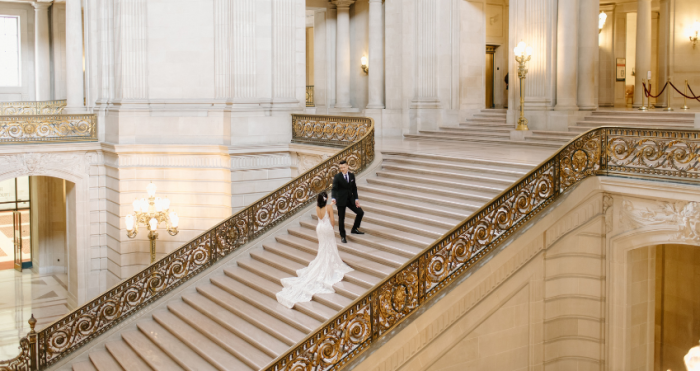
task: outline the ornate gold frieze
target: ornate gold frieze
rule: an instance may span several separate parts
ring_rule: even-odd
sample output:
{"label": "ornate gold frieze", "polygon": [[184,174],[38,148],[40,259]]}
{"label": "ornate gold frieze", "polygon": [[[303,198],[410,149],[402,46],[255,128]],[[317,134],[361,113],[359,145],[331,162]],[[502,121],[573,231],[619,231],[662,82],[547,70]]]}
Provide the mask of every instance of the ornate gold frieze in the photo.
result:
{"label": "ornate gold frieze", "polygon": [[56,100],[54,101],[28,101],[6,102],[0,102],[0,115],[56,115],[62,113],[66,105],[66,100]]}
{"label": "ornate gold frieze", "polygon": [[24,116],[19,115],[17,116],[0,116],[0,143],[16,143],[53,142],[97,141],[96,123],[96,119],[94,115],[46,115]]}

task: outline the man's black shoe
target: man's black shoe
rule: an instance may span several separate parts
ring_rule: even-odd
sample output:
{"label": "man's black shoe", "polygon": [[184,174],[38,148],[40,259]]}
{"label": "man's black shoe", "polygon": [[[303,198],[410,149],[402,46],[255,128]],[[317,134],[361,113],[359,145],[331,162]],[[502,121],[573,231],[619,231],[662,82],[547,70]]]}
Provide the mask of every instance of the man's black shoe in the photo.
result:
{"label": "man's black shoe", "polygon": [[366,233],[360,231],[356,229],[355,230],[351,230],[352,235],[353,234],[357,234],[362,235]]}
{"label": "man's black shoe", "polygon": [[345,237],[341,237],[341,242],[343,243],[347,243],[347,241]]}

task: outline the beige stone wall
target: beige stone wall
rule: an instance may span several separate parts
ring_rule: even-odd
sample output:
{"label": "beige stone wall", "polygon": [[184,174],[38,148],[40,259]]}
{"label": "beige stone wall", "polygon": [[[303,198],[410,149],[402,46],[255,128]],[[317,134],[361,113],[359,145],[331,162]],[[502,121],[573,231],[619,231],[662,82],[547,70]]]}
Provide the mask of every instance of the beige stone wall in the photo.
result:
{"label": "beige stone wall", "polygon": [[656,247],[656,287],[655,294],[656,300],[655,331],[655,370],[664,371],[669,369],[674,370],[685,370],[683,358],[690,348],[697,345],[700,335],[700,285],[696,284],[700,281],[700,248],[696,246],[667,244]]}
{"label": "beige stone wall", "polygon": [[34,270],[42,274],[49,273],[66,273],[66,237],[66,187],[64,179],[42,176],[32,176],[31,181],[31,213],[33,248],[34,255],[32,261]]}
{"label": "beige stone wall", "polygon": [[[515,235],[487,263],[471,272],[464,282],[455,286],[419,316],[410,319],[381,346],[372,346],[353,369],[362,371],[423,370],[654,370],[654,309],[656,305],[656,247],[660,242],[679,241],[700,245],[693,236],[665,218],[680,212],[692,202],[700,202],[700,196],[693,187],[667,184],[664,194],[675,199],[658,199],[659,184],[621,179],[597,178],[586,180],[528,229]],[[697,279],[697,270],[688,268],[681,273],[685,280]]]}

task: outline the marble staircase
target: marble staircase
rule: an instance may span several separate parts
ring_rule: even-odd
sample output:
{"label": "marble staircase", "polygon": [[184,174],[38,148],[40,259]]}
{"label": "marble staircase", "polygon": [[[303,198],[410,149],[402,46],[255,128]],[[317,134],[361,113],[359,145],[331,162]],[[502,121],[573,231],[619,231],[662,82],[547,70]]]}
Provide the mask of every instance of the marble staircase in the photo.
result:
{"label": "marble staircase", "polygon": [[585,117],[574,125],[569,127],[569,131],[577,134],[601,126],[627,126],[657,128],[663,128],[694,129],[695,113],[673,112],[665,112],[660,110],[642,111],[623,111],[599,110],[593,111],[591,115]]}
{"label": "marble staircase", "polygon": [[[358,178],[358,190],[365,215],[361,229],[367,234],[361,235],[348,234],[348,244],[338,243],[340,255],[354,270],[335,286],[336,293],[316,295],[311,302],[298,304],[291,310],[277,303],[275,293],[281,290],[280,279],[296,275],[295,271],[309,264],[317,252],[316,219],[315,212],[308,212],[291,224],[206,278],[196,282],[149,313],[129,323],[81,356],[60,368],[78,371],[99,370],[260,370],[318,328],[327,320],[364,293],[529,171],[534,165],[500,161],[398,152],[384,152],[380,169]],[[345,227],[349,231],[355,215],[349,212]]]}
{"label": "marble staircase", "polygon": [[540,131],[532,131],[530,136],[526,136],[524,140],[515,140],[511,139],[510,133],[513,129],[512,125],[507,124],[506,119],[507,111],[504,109],[483,109],[471,118],[459,123],[459,126],[441,126],[436,130],[422,130],[417,134],[407,134],[403,136],[408,139],[423,139],[495,143],[502,144],[517,144],[538,146],[555,148],[559,148],[577,135],[576,133]]}

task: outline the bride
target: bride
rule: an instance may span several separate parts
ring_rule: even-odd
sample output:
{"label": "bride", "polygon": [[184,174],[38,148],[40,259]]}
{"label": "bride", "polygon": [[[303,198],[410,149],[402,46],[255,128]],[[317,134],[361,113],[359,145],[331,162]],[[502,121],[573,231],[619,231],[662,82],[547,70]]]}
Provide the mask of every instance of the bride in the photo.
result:
{"label": "bride", "polygon": [[283,291],[276,293],[278,302],[291,309],[296,303],[310,301],[315,294],[334,293],[333,285],[342,280],[344,275],[353,270],[341,260],[337,247],[334,230],[335,223],[332,206],[327,203],[328,196],[325,191],[318,195],[316,211],[319,220],[316,230],[319,243],[318,253],[316,257],[307,267],[297,270],[298,277],[282,278]]}

